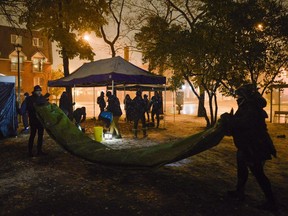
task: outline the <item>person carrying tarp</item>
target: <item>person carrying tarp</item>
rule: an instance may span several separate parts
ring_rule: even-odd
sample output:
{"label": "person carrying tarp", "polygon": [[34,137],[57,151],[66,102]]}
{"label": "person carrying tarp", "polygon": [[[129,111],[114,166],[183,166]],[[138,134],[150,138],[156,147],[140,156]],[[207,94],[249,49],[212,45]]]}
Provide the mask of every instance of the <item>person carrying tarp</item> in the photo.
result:
{"label": "person carrying tarp", "polygon": [[136,97],[132,100],[133,114],[133,123],[134,121],[133,130],[134,138],[137,138],[138,127],[138,123],[140,119],[142,123],[143,136],[146,137],[147,135],[147,131],[145,117],[145,105],[146,105],[144,100],[142,97],[142,92],[138,90],[136,93]]}
{"label": "person carrying tarp", "polygon": [[110,126],[110,133],[113,135],[115,131],[116,135],[114,138],[119,139],[123,138],[122,137],[120,133],[119,125],[118,123],[120,118],[122,114],[122,111],[120,105],[119,99],[109,91],[106,94],[106,95],[108,98],[108,104],[106,108],[107,111],[112,113],[113,115],[113,120]]}
{"label": "person carrying tarp", "polygon": [[240,200],[244,200],[245,196],[245,187],[248,177],[248,167],[255,177],[266,198],[266,203],[260,206],[261,209],[273,211],[277,211],[277,206],[272,191],[270,182],[264,172],[264,164],[266,160],[270,160],[272,156],[276,157],[276,151],[272,141],[267,131],[267,126],[264,119],[269,117],[263,108],[267,105],[266,101],[257,90],[255,86],[251,84],[241,86],[235,93],[237,98],[238,109],[235,114],[236,115],[225,113],[220,116],[227,128],[227,135],[232,135],[237,149],[237,177],[238,177],[236,189],[235,191],[228,191],[228,196]]}
{"label": "person carrying tarp", "polygon": [[28,153],[29,157],[33,157],[33,149],[34,139],[36,135],[37,131],[38,133],[37,146],[37,155],[45,155],[47,154],[42,151],[43,140],[44,130],[44,128],[41,123],[38,119],[36,115],[36,111],[34,106],[37,105],[45,104],[47,101],[45,97],[41,95],[42,91],[41,86],[38,85],[34,86],[34,91],[33,91],[31,96],[29,96],[25,99],[23,104],[21,107],[21,113],[25,113],[28,112],[30,129],[30,135],[28,143]]}

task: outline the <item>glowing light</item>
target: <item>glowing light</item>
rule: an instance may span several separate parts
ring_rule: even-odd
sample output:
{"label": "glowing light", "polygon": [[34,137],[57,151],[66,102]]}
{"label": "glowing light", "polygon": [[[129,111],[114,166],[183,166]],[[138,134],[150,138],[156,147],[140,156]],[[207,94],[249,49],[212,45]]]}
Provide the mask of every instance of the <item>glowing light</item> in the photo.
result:
{"label": "glowing light", "polygon": [[112,134],[107,132],[107,133],[104,134],[104,139],[107,140],[111,140],[112,138]]}
{"label": "glowing light", "polygon": [[260,24],[257,24],[256,29],[260,31],[263,31],[264,29],[264,27],[262,23],[258,23]]}
{"label": "glowing light", "polygon": [[90,36],[86,34],[83,36],[84,40],[89,41],[90,40]]}

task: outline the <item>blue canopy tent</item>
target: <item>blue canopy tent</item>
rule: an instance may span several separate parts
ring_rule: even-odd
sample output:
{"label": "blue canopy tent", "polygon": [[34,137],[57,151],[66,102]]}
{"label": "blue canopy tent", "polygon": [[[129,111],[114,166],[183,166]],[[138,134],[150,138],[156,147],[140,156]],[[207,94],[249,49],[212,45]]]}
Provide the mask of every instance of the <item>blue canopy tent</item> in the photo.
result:
{"label": "blue canopy tent", "polygon": [[0,95],[0,139],[17,135],[18,120],[17,119],[16,101],[15,86],[15,77],[9,76],[0,76],[0,90],[1,88]]}
{"label": "blue canopy tent", "polygon": [[[126,86],[133,84],[137,84],[141,90],[141,85],[145,85],[145,89],[149,88],[150,84],[150,90],[153,91],[156,85],[166,91],[166,77],[154,74],[139,67],[125,60],[122,57],[119,56],[91,62],[85,63],[80,67],[73,72],[68,76],[56,80],[48,81],[48,87],[96,87],[105,86],[111,89],[113,93],[117,86],[123,86],[122,90],[126,91]],[[95,114],[95,103],[94,105],[94,116]]]}
{"label": "blue canopy tent", "polygon": [[48,84],[49,87],[86,87],[107,86],[112,85],[112,86],[120,84],[155,84],[166,85],[166,77],[153,74],[152,73],[140,68],[118,56],[113,58],[104,59],[88,63],[85,63],[80,67],[68,76],[57,80],[49,81]]}

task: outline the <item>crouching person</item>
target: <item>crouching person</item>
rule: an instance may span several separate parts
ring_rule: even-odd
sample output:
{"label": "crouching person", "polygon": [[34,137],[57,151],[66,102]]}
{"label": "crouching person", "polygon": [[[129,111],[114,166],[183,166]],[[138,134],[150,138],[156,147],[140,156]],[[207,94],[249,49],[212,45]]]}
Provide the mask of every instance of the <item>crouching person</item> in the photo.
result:
{"label": "crouching person", "polygon": [[77,108],[73,113],[73,119],[75,120],[75,124],[78,129],[84,132],[85,132],[85,129],[81,127],[81,123],[85,121],[86,119],[86,108],[84,107],[80,107],[82,108]]}

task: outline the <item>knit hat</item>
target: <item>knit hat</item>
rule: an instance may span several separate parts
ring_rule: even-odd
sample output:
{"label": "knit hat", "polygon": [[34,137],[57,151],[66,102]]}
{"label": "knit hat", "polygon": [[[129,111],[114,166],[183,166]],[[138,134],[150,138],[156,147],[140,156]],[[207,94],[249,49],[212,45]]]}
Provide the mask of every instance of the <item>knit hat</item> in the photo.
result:
{"label": "knit hat", "polygon": [[42,89],[39,85],[35,85],[37,86],[34,86],[34,92],[37,91],[42,91]]}

